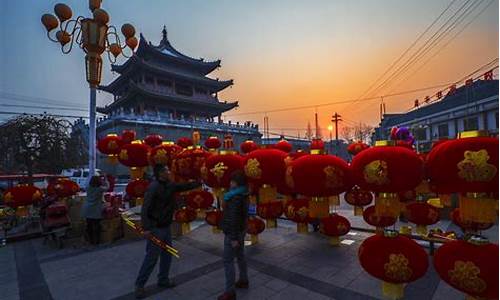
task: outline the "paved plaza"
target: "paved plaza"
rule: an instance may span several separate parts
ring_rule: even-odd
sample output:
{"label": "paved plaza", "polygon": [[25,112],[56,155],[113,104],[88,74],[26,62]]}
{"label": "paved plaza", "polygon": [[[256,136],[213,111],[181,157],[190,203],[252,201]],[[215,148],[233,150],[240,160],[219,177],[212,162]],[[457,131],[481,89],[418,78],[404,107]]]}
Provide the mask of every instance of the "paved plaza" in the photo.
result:
{"label": "paved plaza", "polygon": [[[358,263],[357,250],[361,243],[370,233],[354,231],[343,237],[343,244],[337,248],[330,246],[327,238],[317,233],[297,234],[293,223],[280,220],[278,228],[264,231],[259,237],[259,243],[246,248],[249,266],[250,288],[244,291],[238,290],[238,299],[382,299],[381,282],[365,272]],[[0,275],[1,291],[0,299],[117,299],[134,299],[133,290],[135,277],[142,261],[145,245],[145,240],[131,240],[102,245],[91,251],[69,246],[59,251],[44,245],[42,238],[13,243],[0,249],[0,264],[5,267]],[[189,233],[175,240],[174,244],[181,254],[181,258],[173,260],[171,274],[178,287],[164,290],[156,288],[155,270],[147,286],[148,299],[215,299],[224,289],[224,276],[222,258],[223,234],[212,234],[210,226],[201,223]],[[426,276],[405,287],[405,299],[460,299],[464,296],[439,279],[431,264]]]}

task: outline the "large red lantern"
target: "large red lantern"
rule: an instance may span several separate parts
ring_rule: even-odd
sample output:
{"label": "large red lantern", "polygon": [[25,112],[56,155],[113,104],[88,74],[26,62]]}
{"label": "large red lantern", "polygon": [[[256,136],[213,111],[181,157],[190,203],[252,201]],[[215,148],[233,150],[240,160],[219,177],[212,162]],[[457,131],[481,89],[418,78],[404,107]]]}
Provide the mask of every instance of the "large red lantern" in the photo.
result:
{"label": "large red lantern", "polygon": [[183,235],[189,233],[190,231],[190,222],[194,221],[195,220],[197,215],[195,210],[191,208],[187,207],[182,207],[182,208],[175,211],[174,216],[175,221],[181,223],[181,232]]}
{"label": "large red lantern", "polygon": [[363,215],[363,207],[368,205],[372,203],[373,197],[371,193],[371,192],[364,190],[360,189],[358,186],[354,186],[351,190],[347,191],[344,195],[344,198],[347,203],[354,206],[354,214],[355,216],[359,216]]}
{"label": "large red lantern", "polygon": [[212,226],[212,229],[213,233],[218,233],[221,231],[220,229],[223,216],[223,212],[217,209],[213,209],[215,210],[207,211],[206,213],[205,220],[208,224]]}
{"label": "large red lantern", "polygon": [[320,228],[321,232],[326,235],[330,237],[330,244],[334,246],[340,246],[340,237],[346,234],[350,231],[351,225],[347,218],[344,217],[335,213],[333,213],[326,217],[321,219]]}
{"label": "large red lantern", "polygon": [[221,142],[219,138],[215,136],[211,136],[207,138],[204,143],[207,148],[208,148],[210,152],[216,152],[217,149],[221,147]]}
{"label": "large red lantern", "polygon": [[176,154],[180,152],[182,148],[176,144],[172,142],[162,142],[162,144],[155,147],[151,149],[150,158],[150,164],[153,166],[157,164],[165,165],[166,166],[171,167],[172,161]]}
{"label": "large red lantern", "polygon": [[133,130],[123,130],[122,132],[121,139],[124,144],[129,144],[133,141],[136,140],[136,132]]}
{"label": "large red lantern", "polygon": [[490,228],[495,224],[493,223],[480,223],[469,221],[463,221],[460,217],[460,208],[455,208],[454,210],[450,212],[450,219],[458,226],[459,226],[464,233],[477,233],[483,230],[486,230]]}
{"label": "large red lantern", "polygon": [[309,199],[302,198],[300,199],[294,199],[287,201],[287,205],[284,211],[286,217],[292,221],[297,223],[297,233],[308,233],[308,224],[310,220],[309,215]]}
{"label": "large red lantern", "polygon": [[269,202],[263,203],[258,203],[257,206],[257,212],[258,216],[266,220],[266,228],[275,228],[277,227],[277,223],[276,219],[282,215],[283,211],[283,206],[281,201],[277,200],[274,200]]}
{"label": "large red lantern", "polygon": [[347,148],[347,150],[350,154],[354,156],[361,152],[362,151],[369,148],[369,145],[366,144],[360,141],[353,143],[351,143]]}
{"label": "large red lantern", "polygon": [[108,162],[112,164],[116,164],[118,160],[118,156],[120,152],[121,148],[123,144],[122,138],[115,134],[107,134],[104,138],[100,139],[97,144],[97,149],[103,154],[107,155],[108,161]]}
{"label": "large red lantern", "polygon": [[397,219],[396,217],[388,216],[380,216],[375,213],[375,206],[369,206],[364,210],[363,214],[363,218],[365,222],[372,226],[376,227],[376,231],[379,233],[383,232],[384,228],[390,226],[394,225],[396,223]]}
{"label": "large red lantern", "polygon": [[407,237],[400,235],[393,231],[387,231],[382,234],[377,234],[365,239],[358,249],[358,258],[363,269],[371,275],[383,281],[382,288],[383,294],[392,299],[399,299],[403,298],[404,292],[404,284],[412,282],[418,279],[424,275],[428,268],[428,256],[424,249],[413,240]]}
{"label": "large red lantern", "polygon": [[59,178],[54,181],[50,182],[47,187],[47,194],[50,195],[55,195],[60,198],[70,197],[77,194],[80,190],[80,189],[79,185],[75,182],[67,178]]}
{"label": "large red lantern", "polygon": [[150,134],[152,135],[148,135],[144,140],[145,144],[146,144],[152,148],[162,144],[163,137],[161,135],[157,134]]}
{"label": "large red lantern", "polygon": [[213,196],[210,192],[203,190],[193,190],[195,191],[190,191],[187,196],[186,201],[187,206],[196,210],[205,210],[209,208],[213,205],[214,200]]}
{"label": "large red lantern", "polygon": [[143,204],[145,192],[146,192],[149,185],[149,181],[141,179],[136,179],[129,182],[126,187],[126,192],[130,197],[135,198],[135,204],[137,205],[141,205]]}
{"label": "large red lantern", "polygon": [[498,138],[483,136],[483,132],[462,132],[459,139],[447,141],[438,145],[430,152],[427,162],[427,172],[431,181],[431,186],[438,194],[460,193],[459,206],[462,220],[480,223],[491,223],[496,221],[497,215],[496,208],[498,204],[498,190],[499,186],[498,167],[499,163],[498,156]]}
{"label": "large red lantern", "polygon": [[250,140],[246,140],[246,141],[240,144],[240,149],[242,153],[246,154],[258,149],[260,148],[258,146],[254,141]]}
{"label": "large red lantern", "polygon": [[260,218],[254,217],[250,217],[248,218],[247,229],[247,233],[250,235],[252,244],[254,244],[258,243],[258,235],[262,232],[263,232],[265,228],[265,224]]}
{"label": "large red lantern", "polygon": [[149,150],[151,149],[140,141],[133,141],[132,143],[123,145],[123,146],[120,152],[119,159],[120,163],[130,168],[131,178],[134,179],[143,178],[144,168],[148,166],[149,162]]}
{"label": "large red lantern", "polygon": [[292,146],[289,142],[283,139],[282,139],[274,145],[274,148],[282,151],[287,153],[291,152],[293,147]]}
{"label": "large red lantern", "polygon": [[406,209],[405,214],[406,218],[411,222],[416,224],[417,226],[416,230],[417,234],[423,235],[427,235],[427,230],[426,226],[434,224],[438,222],[440,218],[439,214],[439,210],[435,207],[425,202],[413,202],[406,205]]}
{"label": "large red lantern", "polygon": [[14,187],[7,189],[4,194],[4,200],[6,205],[13,208],[16,208],[24,206],[31,205],[41,200],[43,195],[42,191],[38,188],[34,186],[22,184],[23,185],[18,185]]}
{"label": "large red lantern", "polygon": [[199,146],[195,147],[189,147],[183,150],[174,157],[172,164],[172,172],[176,175],[185,180],[193,179],[196,180],[200,179],[203,165],[205,161],[210,155],[210,153],[206,151]]}
{"label": "large red lantern", "polygon": [[434,266],[441,279],[448,283],[448,284],[470,296],[480,299],[498,299],[499,281],[499,271],[498,267],[499,261],[499,249],[498,245],[490,243],[485,239],[477,236],[473,236],[466,241],[462,240],[451,241],[446,243],[437,249],[434,255]]}
{"label": "large red lantern", "polygon": [[220,151],[219,154],[212,155],[206,159],[204,165],[202,166],[201,173],[203,179],[206,184],[214,189],[215,196],[221,197],[224,191],[230,188],[230,177],[233,172],[243,169],[243,159],[233,151]]}
{"label": "large red lantern", "polygon": [[354,157],[351,165],[351,169],[356,177],[356,181],[362,188],[376,193],[375,203],[376,213],[381,216],[386,216],[399,217],[401,209],[397,193],[405,191],[412,190],[421,183],[423,176],[423,162],[415,152],[404,147],[390,146],[387,141],[378,141],[376,146],[365,150]]}

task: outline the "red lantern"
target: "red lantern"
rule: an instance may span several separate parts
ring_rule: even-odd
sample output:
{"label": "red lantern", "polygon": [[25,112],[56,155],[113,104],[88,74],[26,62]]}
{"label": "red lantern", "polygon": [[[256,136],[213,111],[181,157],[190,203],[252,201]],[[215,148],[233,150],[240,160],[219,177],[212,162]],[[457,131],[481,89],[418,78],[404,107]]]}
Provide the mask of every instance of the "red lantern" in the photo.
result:
{"label": "red lantern", "polygon": [[321,219],[321,223],[320,228],[321,232],[330,237],[330,241],[331,245],[336,246],[340,246],[340,239],[339,237],[344,235],[349,232],[351,227],[350,223],[347,218],[344,217],[335,213],[333,213],[326,217]]}
{"label": "red lantern", "polygon": [[130,144],[125,144],[122,148],[120,152],[119,159],[120,163],[130,168],[131,174],[131,178],[134,179],[142,178],[144,172],[144,168],[148,166],[149,162],[149,150],[151,149],[140,141],[134,141]]}
{"label": "red lantern", "polygon": [[153,135],[148,135],[144,140],[145,144],[146,144],[152,148],[162,144],[163,137],[161,135],[155,134],[151,134]]}
{"label": "red lantern", "polygon": [[372,226],[376,226],[377,232],[383,232],[384,227],[386,227],[391,226],[395,224],[397,220],[395,217],[387,216],[380,216],[376,214],[375,213],[375,206],[369,206],[364,210],[363,214],[363,218],[365,222]]}
{"label": "red lantern", "polygon": [[362,190],[359,187],[355,186],[349,191],[344,194],[344,198],[347,203],[354,206],[354,214],[355,216],[359,216],[363,215],[363,206],[366,206],[372,203],[373,198],[372,194],[368,191]]}
{"label": "red lantern", "polygon": [[209,186],[216,189],[229,189],[230,181],[230,176],[234,171],[243,169],[243,161],[241,157],[235,153],[230,151],[221,151],[221,153],[213,155],[207,158],[203,166],[201,171],[202,177],[205,183]]}
{"label": "red lantern", "polygon": [[182,207],[182,208],[178,210],[174,213],[174,217],[175,221],[181,223],[181,231],[183,235],[188,233],[190,230],[190,222],[194,221],[196,218],[196,212],[194,209],[187,207]]}
{"label": "red lantern", "polygon": [[308,233],[308,222],[310,221],[309,214],[309,200],[304,198],[300,199],[294,199],[287,201],[287,205],[284,212],[287,218],[297,223],[297,233]]}
{"label": "red lantern", "polygon": [[324,151],[324,146],[325,148],[324,142],[322,139],[316,138],[312,140],[310,146],[311,153],[313,153],[313,152],[317,154],[322,153],[320,152]]}
{"label": "red lantern", "polygon": [[252,140],[248,140],[240,144],[240,149],[242,152],[242,153],[246,154],[258,149],[259,148],[257,144],[253,141]]}
{"label": "red lantern", "polygon": [[97,144],[97,149],[103,154],[107,155],[108,159],[108,162],[112,164],[116,164],[118,160],[118,156],[120,152],[121,148],[123,144],[122,138],[118,136],[115,134],[108,134],[107,136],[102,139],[99,140]]}
{"label": "red lantern", "polygon": [[274,145],[274,148],[282,151],[287,153],[291,152],[293,147],[292,146],[289,142],[283,139],[282,139]]}
{"label": "red lantern", "polygon": [[275,228],[277,227],[277,223],[276,219],[283,214],[283,207],[282,202],[278,200],[274,200],[266,203],[261,203],[257,204],[257,212],[258,216],[266,220],[266,227],[269,228]]}
{"label": "red lantern", "polygon": [[401,147],[387,146],[387,143],[377,142],[377,146],[365,150],[354,157],[351,165],[351,169],[356,177],[356,180],[361,188],[372,191],[376,193],[375,206],[377,215],[386,216],[398,217],[401,210],[397,193],[405,191],[412,190],[421,183],[423,176],[423,163],[414,151]]}
{"label": "red lantern", "polygon": [[166,166],[171,167],[171,163],[176,154],[180,152],[182,148],[172,142],[162,142],[162,144],[155,147],[151,150],[150,157],[150,164],[153,166],[157,164],[165,165]]}
{"label": "red lantern", "polygon": [[353,143],[352,143],[347,147],[347,151],[352,155],[354,156],[358,154],[360,152],[364,150],[369,148],[369,145],[366,144],[360,141],[357,142]]}
{"label": "red lantern", "polygon": [[222,211],[215,209],[210,211],[206,212],[205,220],[208,224],[212,226],[213,233],[218,233],[221,231],[220,228],[223,216],[223,215]]}
{"label": "red lantern", "polygon": [[123,143],[125,144],[129,144],[136,139],[136,132],[133,130],[123,130],[122,133],[121,138]]}
{"label": "red lantern", "polygon": [[498,204],[498,190],[499,186],[498,167],[499,163],[498,156],[498,138],[494,138],[482,136],[483,132],[461,132],[461,138],[448,141],[438,145],[430,152],[427,162],[427,172],[430,178],[432,186],[436,192],[441,194],[460,193],[459,205],[462,220],[480,223],[491,223],[496,221],[497,215],[496,208]]}
{"label": "red lantern", "polygon": [[61,198],[70,197],[76,194],[80,191],[80,189],[79,185],[75,182],[69,179],[65,178],[58,178],[58,179],[48,184],[47,189],[47,194],[50,195],[56,195],[56,196]]}
{"label": "red lantern", "polygon": [[478,299],[498,299],[499,281],[499,271],[498,267],[499,261],[499,249],[498,245],[490,243],[486,239],[474,236],[467,241],[459,240],[447,242],[437,249],[434,255],[434,266],[441,279],[453,287],[469,295]]}
{"label": "red lantern", "polygon": [[186,201],[187,206],[196,210],[201,209],[205,210],[211,207],[214,201],[213,195],[210,192],[202,190],[196,190],[188,193]]}
{"label": "red lantern", "polygon": [[141,179],[136,179],[129,182],[126,187],[126,192],[130,197],[135,198],[136,198],[135,201],[136,205],[142,205],[143,203],[145,192],[146,192],[149,185],[149,182],[145,180]]}
{"label": "red lantern", "polygon": [[181,146],[182,148],[186,148],[190,146],[193,146],[193,142],[190,138],[186,137],[180,137],[177,141],[177,145]]}
{"label": "red lantern", "polygon": [[197,180],[201,178],[202,167],[206,160],[211,154],[198,146],[197,148],[189,147],[183,150],[174,157],[172,164],[172,172],[176,175],[185,180],[192,179]]}
{"label": "red lantern", "polygon": [[265,224],[264,223],[261,219],[254,217],[250,217],[248,218],[247,229],[247,233],[250,234],[252,244],[258,243],[258,235],[262,232],[263,232],[265,228]]}
{"label": "red lantern", "polygon": [[6,205],[13,208],[17,208],[23,206],[31,205],[41,200],[43,195],[41,190],[37,187],[23,184],[24,185],[18,185],[14,187],[7,189],[4,194],[4,200]]}
{"label": "red lantern", "polygon": [[480,223],[468,221],[463,221],[460,217],[460,208],[457,208],[450,212],[450,219],[466,233],[476,233],[480,231],[489,229],[490,228],[495,224],[493,223]]}
{"label": "red lantern", "polygon": [[219,138],[215,136],[210,136],[210,137],[206,139],[204,144],[209,150],[210,151],[215,152],[216,150],[217,149],[221,147],[221,142]]}
{"label": "red lantern", "polygon": [[394,299],[399,299],[403,298],[404,292],[404,284],[412,282],[418,279],[424,275],[428,268],[428,256],[424,249],[411,239],[407,237],[400,235],[393,231],[389,231],[382,234],[377,234],[365,239],[359,248],[358,253],[358,258],[363,269],[371,275],[383,281],[382,290],[384,295]]}
{"label": "red lantern", "polygon": [[421,235],[427,235],[427,230],[426,226],[434,224],[438,222],[440,218],[439,214],[439,210],[435,207],[427,203],[423,202],[413,202],[406,205],[406,210],[405,215],[407,219],[411,222],[416,224],[417,226],[416,232]]}

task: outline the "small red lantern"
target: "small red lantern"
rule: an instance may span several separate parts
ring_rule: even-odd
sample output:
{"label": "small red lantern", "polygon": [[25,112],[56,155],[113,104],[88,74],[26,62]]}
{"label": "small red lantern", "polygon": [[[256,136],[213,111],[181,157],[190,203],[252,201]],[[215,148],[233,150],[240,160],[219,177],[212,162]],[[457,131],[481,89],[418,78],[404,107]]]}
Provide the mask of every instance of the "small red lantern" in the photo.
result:
{"label": "small red lantern", "polygon": [[212,229],[213,233],[218,233],[222,230],[220,230],[223,215],[222,211],[215,209],[210,211],[206,212],[205,220],[208,224],[212,226]]}
{"label": "small red lantern", "polygon": [[240,151],[241,149],[242,153],[247,154],[253,151],[258,149],[259,148],[257,144],[253,141],[252,140],[248,140],[240,144]]}
{"label": "small red lantern", "polygon": [[312,140],[310,146],[311,153],[313,153],[318,154],[323,152],[325,147],[324,141],[322,139],[316,138]]}
{"label": "small red lantern", "polygon": [[190,191],[187,196],[186,202],[187,206],[196,210],[205,210],[209,208],[213,205],[214,200],[213,196],[210,192],[203,190],[193,190],[195,191]]}
{"label": "small red lantern", "polygon": [[178,139],[176,143],[181,147],[184,148],[188,148],[189,146],[193,146],[193,142],[190,138],[186,137],[182,137]]}
{"label": "small red lantern", "polygon": [[4,194],[4,200],[6,205],[13,208],[16,208],[24,206],[31,205],[41,200],[43,194],[41,190],[35,186],[27,185],[21,184],[23,185],[18,185],[14,187],[7,189]]}
{"label": "small red lantern", "polygon": [[55,195],[60,198],[70,197],[76,194],[80,191],[80,189],[79,185],[75,182],[67,178],[58,178],[58,179],[48,184],[47,189],[47,194],[50,195]]}
{"label": "small red lantern", "polygon": [[123,130],[122,132],[121,139],[124,144],[129,144],[136,139],[136,132],[133,130]]}
{"label": "small red lantern", "polygon": [[321,219],[320,229],[322,233],[326,235],[331,237],[330,240],[330,244],[334,246],[340,246],[340,237],[346,234],[350,231],[351,225],[347,218],[344,217],[335,213],[333,213],[326,217]]}
{"label": "small red lantern", "polygon": [[368,205],[372,203],[373,197],[371,193],[371,192],[360,189],[357,185],[349,191],[344,194],[344,198],[347,203],[354,206],[354,214],[355,216],[359,216],[363,215],[363,207]]}
{"label": "small red lantern", "polygon": [[472,236],[468,241],[460,240],[447,242],[437,249],[434,255],[434,266],[441,279],[448,283],[448,284],[470,296],[480,299],[498,299],[499,281],[499,271],[498,267],[499,261],[499,248],[497,244],[489,243],[487,239],[476,236]]}
{"label": "small red lantern", "polygon": [[309,200],[305,198],[299,199],[294,199],[287,201],[287,205],[284,212],[287,218],[297,223],[297,233],[308,233],[308,222],[310,221],[309,214]]}
{"label": "small red lantern", "polygon": [[143,204],[145,192],[146,192],[149,185],[149,182],[145,180],[141,179],[136,179],[129,182],[126,187],[126,192],[130,197],[135,198],[135,204],[137,205],[141,205]]}
{"label": "small red lantern", "polygon": [[180,152],[182,148],[172,142],[162,142],[162,144],[155,147],[151,149],[150,158],[150,164],[153,166],[157,164],[165,165],[166,166],[171,167],[172,161],[176,154]]}
{"label": "small red lantern", "polygon": [[395,217],[387,216],[380,216],[375,213],[375,206],[370,206],[365,209],[363,213],[363,217],[364,221],[370,225],[371,225],[376,227],[376,231],[379,233],[383,232],[384,228],[395,224],[397,220]]}
{"label": "small red lantern", "polygon": [[247,229],[247,233],[250,234],[252,244],[254,244],[258,243],[258,235],[265,230],[265,223],[259,218],[254,217],[250,217],[248,218]]}
{"label": "small red lantern", "polygon": [[382,234],[377,234],[365,239],[359,248],[358,253],[358,258],[363,269],[371,275],[383,281],[382,288],[383,294],[392,299],[401,299],[404,295],[404,284],[412,282],[418,279],[424,275],[428,268],[428,258],[427,254],[423,248],[410,238],[400,235],[393,231],[387,231]]}
{"label": "small red lantern", "polygon": [[130,168],[131,176],[132,180],[133,179],[143,178],[144,168],[149,165],[149,154],[150,148],[146,145],[141,142],[136,140],[129,144],[123,145],[118,158],[121,163],[126,166]]}
{"label": "small red lantern", "polygon": [[150,134],[152,135],[148,135],[144,140],[145,144],[146,144],[152,148],[162,144],[163,137],[161,135],[157,134]]}
{"label": "small red lantern", "polygon": [[282,139],[274,145],[274,148],[282,151],[287,153],[291,152],[293,147],[292,146],[289,142],[284,139]]}
{"label": "small red lantern", "polygon": [[181,223],[181,233],[184,235],[190,232],[190,222],[194,221],[196,218],[196,212],[194,209],[187,207],[182,207],[182,208],[178,210],[174,213],[174,217],[175,221]]}
{"label": "small red lantern", "polygon": [[221,142],[219,138],[215,136],[209,136],[205,141],[205,146],[210,150],[208,151],[214,152],[219,148],[221,147]]}
{"label": "small red lantern", "polygon": [[282,215],[283,211],[283,207],[282,202],[278,200],[274,200],[269,202],[257,204],[257,212],[258,216],[266,220],[266,228],[276,228],[277,226],[277,218]]}
{"label": "small red lantern", "polygon": [[408,220],[413,223],[417,224],[416,230],[417,234],[423,235],[427,235],[427,230],[426,226],[434,224],[438,222],[440,218],[439,214],[439,210],[435,207],[425,202],[413,202],[406,205],[406,210],[405,215]]}
{"label": "small red lantern", "polygon": [[366,144],[360,141],[353,143],[351,143],[347,148],[347,150],[350,154],[354,156],[361,152],[362,151],[369,148],[369,145]]}
{"label": "small red lantern", "polygon": [[477,233],[483,230],[486,230],[490,228],[495,224],[493,223],[480,223],[468,221],[463,221],[460,217],[460,208],[456,208],[451,212],[450,213],[450,219],[458,226],[459,226],[464,233]]}
{"label": "small red lantern", "polygon": [[122,138],[115,134],[108,134],[107,136],[102,139],[99,140],[97,144],[97,149],[103,154],[107,155],[108,159],[109,164],[116,164],[118,160],[118,156],[120,152],[121,148],[123,144]]}

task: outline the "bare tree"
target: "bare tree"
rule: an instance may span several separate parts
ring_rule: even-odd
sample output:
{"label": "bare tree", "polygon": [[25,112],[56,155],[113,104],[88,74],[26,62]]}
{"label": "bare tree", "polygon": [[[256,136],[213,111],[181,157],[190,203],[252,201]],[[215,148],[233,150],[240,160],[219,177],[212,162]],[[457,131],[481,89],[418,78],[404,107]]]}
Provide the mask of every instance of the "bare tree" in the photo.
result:
{"label": "bare tree", "polygon": [[309,140],[310,140],[314,137],[311,126],[309,121],[308,120],[307,129],[305,134],[305,138]]}
{"label": "bare tree", "polygon": [[374,128],[374,127],[370,125],[362,123],[357,124],[357,125],[349,127],[350,126],[342,127],[341,132],[341,136],[346,140],[350,142],[355,141],[361,141],[369,144]]}

